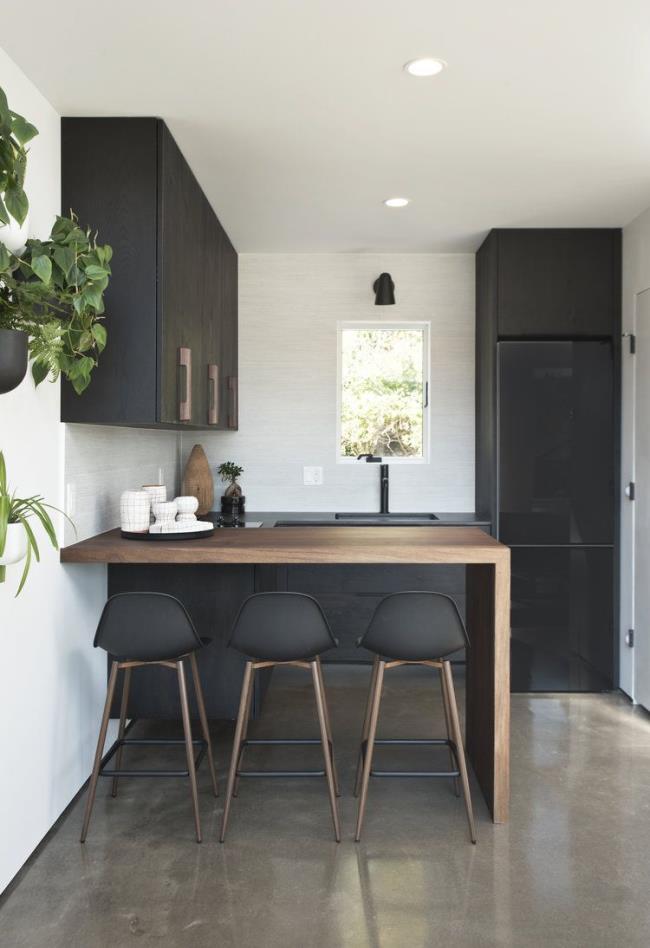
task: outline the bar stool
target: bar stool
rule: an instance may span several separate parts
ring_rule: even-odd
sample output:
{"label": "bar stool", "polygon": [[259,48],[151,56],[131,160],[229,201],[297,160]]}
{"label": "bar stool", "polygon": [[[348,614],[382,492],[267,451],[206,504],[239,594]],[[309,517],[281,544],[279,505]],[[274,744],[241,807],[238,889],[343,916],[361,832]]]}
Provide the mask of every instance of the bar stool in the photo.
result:
{"label": "bar stool", "polygon": [[[101,616],[93,645],[102,648],[114,657],[111,666],[105,704],[88,792],[80,842],[85,842],[100,776],[112,777],[112,797],[117,796],[118,778],[124,776],[170,777],[177,776],[189,777],[197,842],[201,843],[201,833],[196,776],[196,770],[207,752],[214,796],[218,794],[214,762],[202,689],[198,673],[195,652],[212,640],[200,637],[182,603],[171,595],[149,592],[131,592],[114,595],[108,599]],[[126,739],[125,731],[131,676],[133,668],[155,665],[177,670],[184,735],[183,740],[153,739]],[[185,745],[187,770],[167,770],[121,769],[123,747],[132,745]],[[118,736],[106,755],[102,757],[118,673],[124,669]],[[192,673],[203,739],[192,740],[185,670],[188,663]],[[114,770],[105,768],[114,755],[116,759]],[[195,760],[193,748],[198,745],[200,750]]]}
{"label": "bar stool", "polygon": [[[366,632],[356,643],[376,654],[365,714],[355,785],[355,797],[361,790],[355,840],[360,840],[367,799],[369,778],[408,776],[453,778],[458,796],[458,777],[461,783],[471,841],[476,844],[476,835],[464,749],[450,663],[446,656],[470,644],[465,627],[455,602],[451,597],[439,593],[406,591],[393,594],[383,599],[377,607]],[[377,739],[376,734],[385,671],[408,663],[427,666],[439,669],[447,735],[446,739]],[[372,766],[374,747],[379,745],[448,745],[452,770],[446,771],[373,771]]]}
{"label": "bar stool", "polygon": [[[232,799],[237,793],[239,778],[269,776],[288,777],[325,776],[336,840],[340,842],[340,827],[337,799],[339,788],[333,754],[332,735],[319,656],[322,652],[338,645],[318,602],[309,595],[290,592],[266,592],[252,595],[243,604],[235,621],[229,645],[247,657],[233,744],[220,837],[220,841],[224,842]],[[287,664],[311,671],[320,730],[320,739],[248,739],[247,734],[253,691],[253,681],[256,670]],[[321,744],[324,758],[324,770],[302,770],[274,771],[240,770],[245,748],[254,745],[308,745]]]}

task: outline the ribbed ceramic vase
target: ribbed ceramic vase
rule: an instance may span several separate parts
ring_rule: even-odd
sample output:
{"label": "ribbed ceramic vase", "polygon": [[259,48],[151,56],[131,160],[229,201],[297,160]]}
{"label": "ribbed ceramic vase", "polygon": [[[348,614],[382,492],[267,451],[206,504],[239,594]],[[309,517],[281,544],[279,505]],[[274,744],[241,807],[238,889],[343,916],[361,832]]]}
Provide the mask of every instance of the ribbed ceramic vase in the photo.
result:
{"label": "ribbed ceramic vase", "polygon": [[186,496],[193,496],[197,498],[199,504],[197,512],[199,516],[204,515],[212,510],[214,499],[214,486],[213,479],[205,452],[202,446],[197,444],[192,449],[185,468],[182,484],[182,494]]}

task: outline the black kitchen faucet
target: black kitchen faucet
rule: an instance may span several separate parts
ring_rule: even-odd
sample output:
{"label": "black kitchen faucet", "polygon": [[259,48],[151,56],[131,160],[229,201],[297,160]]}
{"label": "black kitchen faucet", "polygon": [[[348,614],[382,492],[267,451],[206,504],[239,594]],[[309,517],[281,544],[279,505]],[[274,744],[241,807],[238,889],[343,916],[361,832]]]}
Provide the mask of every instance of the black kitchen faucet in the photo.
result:
{"label": "black kitchen faucet", "polygon": [[382,463],[382,458],[371,454],[359,454],[357,460],[365,459],[367,463],[380,463],[380,514],[389,514],[389,468],[388,464]]}

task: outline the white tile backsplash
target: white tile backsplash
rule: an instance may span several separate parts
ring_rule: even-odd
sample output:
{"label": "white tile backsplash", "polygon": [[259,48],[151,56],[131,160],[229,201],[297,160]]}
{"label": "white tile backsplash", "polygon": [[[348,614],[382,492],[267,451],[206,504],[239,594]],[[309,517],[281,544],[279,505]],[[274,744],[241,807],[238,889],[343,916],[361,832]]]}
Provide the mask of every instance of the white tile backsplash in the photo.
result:
{"label": "white tile backsplash", "polygon": [[[215,476],[215,506],[222,491],[215,469],[224,460],[234,460],[246,469],[242,479],[248,510],[375,510],[378,502],[378,470],[373,466],[336,464],[337,322],[345,320],[428,320],[431,324],[431,456],[428,464],[391,467],[390,501],[392,510],[474,510],[474,254],[242,254],[239,258],[239,354],[240,431],[182,433],[182,456],[186,459],[194,443],[202,442]],[[396,284],[396,306],[375,307],[371,284],[382,271],[391,272]],[[323,486],[304,485],[303,466],[323,467]]]}
{"label": "white tile backsplash", "polygon": [[[119,525],[120,518],[119,507],[120,495],[124,490],[158,482],[159,469],[162,469],[164,481],[171,497],[178,493],[180,481],[180,435],[173,431],[138,429],[70,424],[65,426],[65,483],[74,489],[75,509],[73,518],[77,531],[76,539],[82,539]],[[76,535],[68,523],[66,527],[65,543],[74,542]]]}

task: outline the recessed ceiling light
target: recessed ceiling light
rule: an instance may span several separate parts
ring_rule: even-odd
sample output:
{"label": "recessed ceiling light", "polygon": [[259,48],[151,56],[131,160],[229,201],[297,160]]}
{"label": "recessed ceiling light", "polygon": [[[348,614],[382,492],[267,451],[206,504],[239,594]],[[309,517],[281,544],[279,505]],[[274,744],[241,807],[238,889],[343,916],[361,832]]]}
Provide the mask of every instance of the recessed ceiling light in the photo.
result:
{"label": "recessed ceiling light", "polygon": [[388,207],[399,208],[407,206],[409,203],[409,199],[402,197],[394,197],[386,199],[383,203]]}
{"label": "recessed ceiling light", "polygon": [[413,60],[405,64],[404,69],[412,76],[419,78],[425,78],[432,77],[440,73],[446,67],[447,63],[443,60],[431,57],[427,57]]}

